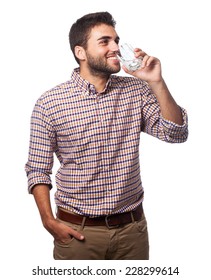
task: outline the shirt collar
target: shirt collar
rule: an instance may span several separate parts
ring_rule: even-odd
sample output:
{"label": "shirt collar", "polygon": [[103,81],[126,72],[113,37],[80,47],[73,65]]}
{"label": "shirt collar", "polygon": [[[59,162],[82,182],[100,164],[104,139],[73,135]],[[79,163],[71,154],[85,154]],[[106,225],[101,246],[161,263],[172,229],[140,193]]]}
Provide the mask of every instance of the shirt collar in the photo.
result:
{"label": "shirt collar", "polygon": [[108,80],[106,84],[105,88],[102,92],[98,93],[95,88],[95,86],[86,80],[81,77],[79,71],[80,73],[80,68],[78,67],[73,70],[71,78],[81,89],[83,93],[83,94],[87,95],[91,95],[104,94],[107,92],[108,92],[109,87],[111,83],[111,76]]}

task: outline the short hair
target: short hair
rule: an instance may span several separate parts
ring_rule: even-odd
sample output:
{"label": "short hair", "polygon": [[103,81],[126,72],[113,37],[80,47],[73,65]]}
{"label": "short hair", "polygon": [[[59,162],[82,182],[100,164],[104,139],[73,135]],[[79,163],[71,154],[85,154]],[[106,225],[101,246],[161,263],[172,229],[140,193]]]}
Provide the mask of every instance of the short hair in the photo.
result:
{"label": "short hair", "polygon": [[79,60],[75,55],[75,51],[74,53],[75,46],[82,46],[85,50],[87,47],[87,43],[92,28],[98,25],[103,24],[109,25],[113,27],[115,27],[116,23],[111,14],[107,12],[99,12],[95,13],[90,13],[85,15],[77,20],[72,26],[69,33],[69,39],[70,47],[76,60],[79,65]]}

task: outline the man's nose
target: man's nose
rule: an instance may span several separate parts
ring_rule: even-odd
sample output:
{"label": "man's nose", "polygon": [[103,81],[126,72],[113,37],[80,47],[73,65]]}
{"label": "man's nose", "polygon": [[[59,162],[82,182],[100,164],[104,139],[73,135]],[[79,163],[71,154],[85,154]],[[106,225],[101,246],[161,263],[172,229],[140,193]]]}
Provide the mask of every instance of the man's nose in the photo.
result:
{"label": "man's nose", "polygon": [[118,42],[117,44],[114,40],[112,43],[111,41],[111,47],[110,45],[111,51],[116,52],[120,51],[119,50],[119,47]]}

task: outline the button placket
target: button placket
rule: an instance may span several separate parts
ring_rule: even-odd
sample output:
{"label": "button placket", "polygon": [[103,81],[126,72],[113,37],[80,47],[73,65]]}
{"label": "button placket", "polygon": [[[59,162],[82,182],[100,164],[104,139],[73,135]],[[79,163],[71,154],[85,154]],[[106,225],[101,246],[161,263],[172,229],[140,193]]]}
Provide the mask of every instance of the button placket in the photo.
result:
{"label": "button placket", "polygon": [[96,108],[97,116],[99,124],[99,129],[101,133],[99,133],[99,140],[101,152],[101,158],[102,170],[104,170],[104,171],[108,169],[108,158],[107,160],[108,154],[108,135],[107,130],[106,117],[105,115],[106,113],[103,106],[100,105],[103,105],[103,97],[99,95],[96,98]]}

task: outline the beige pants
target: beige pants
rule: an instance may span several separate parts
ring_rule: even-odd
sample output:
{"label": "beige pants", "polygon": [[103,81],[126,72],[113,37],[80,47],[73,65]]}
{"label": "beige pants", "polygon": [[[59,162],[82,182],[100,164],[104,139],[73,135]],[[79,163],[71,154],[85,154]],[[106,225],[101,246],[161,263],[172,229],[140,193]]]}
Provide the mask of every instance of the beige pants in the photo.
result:
{"label": "beige pants", "polygon": [[69,226],[80,232],[85,236],[85,240],[81,241],[77,240],[73,238],[67,243],[62,243],[54,240],[54,259],[59,260],[149,260],[149,246],[148,237],[147,224],[144,213],[140,221],[116,227],[109,228],[105,226],[87,226],[77,225],[59,220]]}

